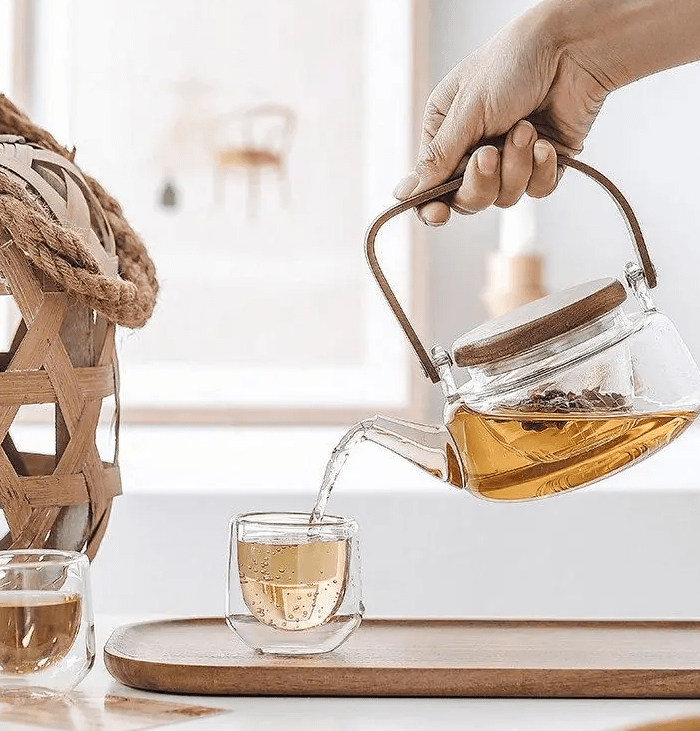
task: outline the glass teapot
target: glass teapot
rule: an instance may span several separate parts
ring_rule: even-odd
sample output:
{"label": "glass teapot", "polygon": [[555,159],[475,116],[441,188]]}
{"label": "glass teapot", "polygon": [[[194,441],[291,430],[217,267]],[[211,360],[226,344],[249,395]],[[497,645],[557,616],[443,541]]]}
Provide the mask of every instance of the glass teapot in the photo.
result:
{"label": "glass teapot", "polygon": [[[370,268],[419,359],[426,377],[441,385],[445,400],[444,426],[435,427],[379,416],[360,423],[362,438],[382,445],[441,479],[485,499],[516,500],[536,498],[589,484],[644,458],[674,439],[692,423],[700,409],[700,371],[671,321],[657,310],[648,291],[656,286],[656,274],[635,215],[620,191],[602,174],[580,161],[559,157],[559,165],[576,169],[600,184],[612,196],[629,225],[638,260],[625,266],[626,287],[616,278],[591,281],[536,300],[481,325],[455,340],[449,353],[437,345],[428,354],[406,316],[380,268],[375,251],[375,239],[381,226],[394,216],[458,189],[461,179],[455,179],[402,202],[378,216],[368,230],[364,244]],[[622,311],[629,292],[640,308],[632,314]],[[457,385],[454,368],[467,377],[462,385]]]}

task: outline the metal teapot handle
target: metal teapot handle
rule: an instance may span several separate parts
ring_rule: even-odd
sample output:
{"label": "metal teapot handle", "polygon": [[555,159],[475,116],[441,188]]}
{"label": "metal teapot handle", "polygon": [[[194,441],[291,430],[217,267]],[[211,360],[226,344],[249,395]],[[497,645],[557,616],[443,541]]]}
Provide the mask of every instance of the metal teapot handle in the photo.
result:
{"label": "metal teapot handle", "polygon": [[[378,263],[375,248],[375,239],[380,228],[392,218],[410,209],[455,191],[461,185],[462,177],[460,176],[405,200],[381,213],[371,224],[365,236],[365,251],[368,263],[377,282],[394,314],[409,340],[422,366],[424,373],[434,384],[440,380],[437,369],[404,312]],[[639,262],[643,270],[647,286],[652,289],[657,283],[656,271],[648,252],[639,223],[630,205],[618,188],[604,175],[583,162],[564,156],[558,156],[558,166],[573,168],[585,174],[603,187],[614,200],[627,224]]]}

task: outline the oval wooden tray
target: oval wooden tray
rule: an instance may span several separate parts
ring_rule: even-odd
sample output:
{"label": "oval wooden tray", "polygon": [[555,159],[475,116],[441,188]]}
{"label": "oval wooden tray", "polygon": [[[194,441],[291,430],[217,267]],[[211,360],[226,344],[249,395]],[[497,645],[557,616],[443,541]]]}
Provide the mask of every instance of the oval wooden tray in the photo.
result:
{"label": "oval wooden tray", "polygon": [[204,695],[351,696],[462,696],[579,697],[700,697],[700,622],[405,620],[367,620],[339,650],[322,656],[286,657],[259,655],[242,644],[221,618],[197,618],[128,625],[117,629],[105,644],[105,663],[112,676],[126,685],[145,690]]}

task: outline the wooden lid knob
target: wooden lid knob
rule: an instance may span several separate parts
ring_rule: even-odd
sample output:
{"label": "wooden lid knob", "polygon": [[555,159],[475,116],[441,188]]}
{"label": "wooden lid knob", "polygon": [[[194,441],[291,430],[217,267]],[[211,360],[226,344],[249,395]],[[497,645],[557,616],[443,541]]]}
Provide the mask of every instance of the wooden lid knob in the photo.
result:
{"label": "wooden lid knob", "polygon": [[520,354],[534,347],[587,324],[612,311],[626,300],[627,293],[619,279],[605,278],[584,283],[536,300],[482,324],[463,335],[453,343],[452,352],[455,364],[462,367],[481,364]]}

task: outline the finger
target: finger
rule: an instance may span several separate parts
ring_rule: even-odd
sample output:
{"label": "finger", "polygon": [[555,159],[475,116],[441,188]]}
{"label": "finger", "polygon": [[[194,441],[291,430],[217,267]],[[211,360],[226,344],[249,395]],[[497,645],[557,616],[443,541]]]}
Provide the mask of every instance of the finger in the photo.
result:
{"label": "finger", "polygon": [[554,189],[558,181],[559,174],[557,168],[557,157],[556,152],[551,143],[543,139],[539,139],[534,143],[533,150],[533,170],[526,191],[528,195],[534,198],[540,198],[549,195]]}
{"label": "finger", "polygon": [[[439,226],[449,221],[451,215],[450,208],[451,203],[447,203],[448,198],[432,201],[415,208],[418,217],[423,223],[433,226]],[[460,159],[455,171],[450,177],[452,178],[464,175],[470,155],[466,155]]]}
{"label": "finger", "polygon": [[416,211],[419,219],[424,223],[431,226],[440,226],[448,222],[451,214],[449,205],[441,201],[431,201],[417,208]]}
{"label": "finger", "polygon": [[507,134],[501,158],[501,175],[500,190],[495,202],[496,206],[504,208],[514,205],[524,193],[527,187],[533,171],[533,147],[537,137],[535,129],[531,123],[525,120],[520,120]]}
{"label": "finger", "polygon": [[460,213],[473,213],[484,209],[493,204],[499,195],[500,181],[501,157],[497,148],[491,145],[487,145],[479,148],[470,158],[465,171],[462,184],[453,196],[452,203],[453,209]]}

